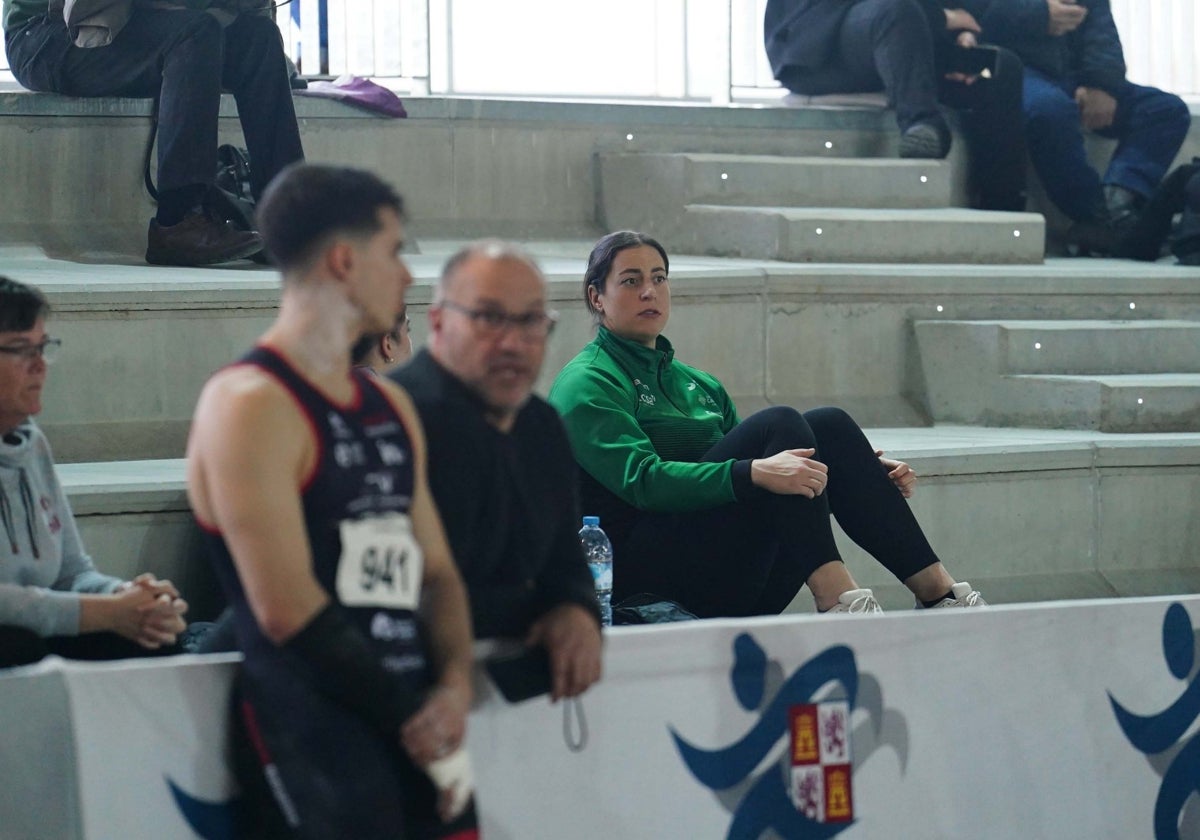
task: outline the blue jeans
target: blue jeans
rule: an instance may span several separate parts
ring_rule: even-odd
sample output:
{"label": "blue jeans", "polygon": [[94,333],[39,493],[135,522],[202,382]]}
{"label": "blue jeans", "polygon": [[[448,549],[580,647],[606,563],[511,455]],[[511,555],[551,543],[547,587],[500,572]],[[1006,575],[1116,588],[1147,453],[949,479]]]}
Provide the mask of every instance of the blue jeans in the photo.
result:
{"label": "blue jeans", "polygon": [[1153,193],[1178,153],[1191,124],[1187,105],[1176,95],[1126,81],[1116,95],[1117,111],[1112,126],[1095,133],[1119,141],[1103,180],[1087,159],[1079,109],[1074,100],[1074,80],[1056,81],[1027,67],[1024,74],[1023,95],[1027,146],[1033,164],[1050,199],[1070,218],[1077,221],[1097,219],[1104,205],[1102,184],[1118,185],[1145,197]]}

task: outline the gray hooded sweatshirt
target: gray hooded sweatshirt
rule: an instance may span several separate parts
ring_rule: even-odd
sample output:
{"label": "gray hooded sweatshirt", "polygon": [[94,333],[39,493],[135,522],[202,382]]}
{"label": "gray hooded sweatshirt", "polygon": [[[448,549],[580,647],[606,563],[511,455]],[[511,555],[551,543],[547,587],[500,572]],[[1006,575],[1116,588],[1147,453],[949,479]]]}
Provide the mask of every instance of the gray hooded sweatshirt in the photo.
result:
{"label": "gray hooded sweatshirt", "polygon": [[32,421],[27,421],[0,440],[0,624],[21,626],[44,636],[79,634],[80,593],[107,593],[114,590],[122,580],[99,573],[83,549],[73,515],[56,475],[48,440]]}

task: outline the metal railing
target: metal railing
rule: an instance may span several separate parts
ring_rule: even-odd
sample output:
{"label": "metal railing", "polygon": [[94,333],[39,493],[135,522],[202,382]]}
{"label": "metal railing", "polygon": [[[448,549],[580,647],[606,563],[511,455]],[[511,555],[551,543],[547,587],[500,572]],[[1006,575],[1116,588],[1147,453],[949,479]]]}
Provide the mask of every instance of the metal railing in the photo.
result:
{"label": "metal railing", "polygon": [[[279,8],[278,21],[288,51],[305,75],[364,75],[414,95],[494,95],[585,98],[591,97],[709,101],[716,103],[777,97],[780,91],[772,78],[762,48],[762,23],[766,0],[610,0],[590,7],[588,24],[579,26],[581,0],[318,0],[295,0]],[[1111,0],[1132,78],[1200,101],[1200,14],[1195,0]],[[11,79],[1,58],[0,78]]]}

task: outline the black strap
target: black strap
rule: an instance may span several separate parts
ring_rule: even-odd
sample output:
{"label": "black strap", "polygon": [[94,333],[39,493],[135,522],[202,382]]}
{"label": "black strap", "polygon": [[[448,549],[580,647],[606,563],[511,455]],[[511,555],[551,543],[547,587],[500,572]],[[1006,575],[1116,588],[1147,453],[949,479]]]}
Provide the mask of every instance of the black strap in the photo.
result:
{"label": "black strap", "polygon": [[144,183],[148,193],[153,200],[157,201],[159,196],[151,175],[151,160],[156,141],[158,121],[159,100],[157,96],[153,99],[151,111],[151,125],[144,153],[143,170]]}

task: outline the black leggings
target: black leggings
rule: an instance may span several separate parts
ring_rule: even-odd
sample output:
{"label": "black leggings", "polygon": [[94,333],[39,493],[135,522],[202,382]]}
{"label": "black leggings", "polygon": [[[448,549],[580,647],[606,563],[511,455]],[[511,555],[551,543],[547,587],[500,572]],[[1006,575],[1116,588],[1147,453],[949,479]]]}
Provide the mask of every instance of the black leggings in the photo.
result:
{"label": "black leggings", "polygon": [[811,574],[823,564],[840,559],[829,518],[831,512],[847,535],[902,581],[938,561],[900,491],[894,486],[858,425],[840,408],[819,408],[802,413],[781,405],[760,411],[737,426],[702,457],[703,461],[764,458],[787,449],[816,448],[814,458],[829,466],[826,492],[812,500],[800,495],[777,495],[756,487],[749,498],[715,508],[684,513],[643,513],[632,528],[628,538],[614,547],[614,600],[644,591],[678,601],[700,617],[778,614],[784,610]]}

